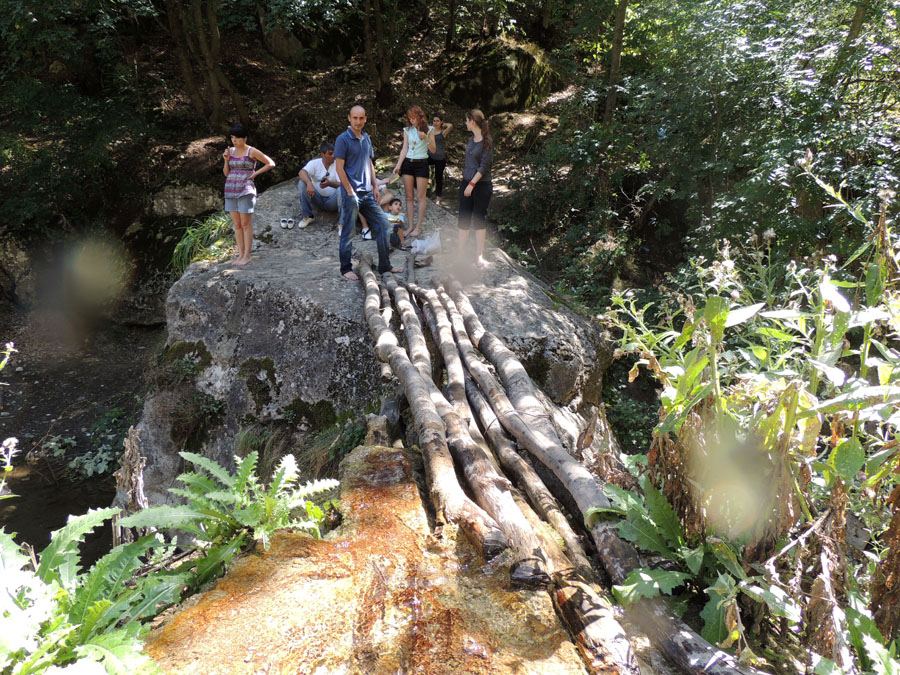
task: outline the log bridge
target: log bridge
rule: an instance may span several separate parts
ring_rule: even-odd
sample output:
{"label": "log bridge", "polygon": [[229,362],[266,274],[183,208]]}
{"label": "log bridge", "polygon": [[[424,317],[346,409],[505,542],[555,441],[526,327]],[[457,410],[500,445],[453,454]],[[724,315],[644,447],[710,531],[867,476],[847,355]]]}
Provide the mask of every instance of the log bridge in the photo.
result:
{"label": "log bridge", "polygon": [[[511,556],[510,583],[518,587],[546,588],[591,672],[637,675],[639,671],[630,642],[607,593],[595,577],[592,557],[613,583],[622,583],[632,570],[642,566],[637,550],[618,536],[616,516],[592,517],[590,527],[578,528],[588,536],[578,536],[562,505],[574,505],[573,522],[584,523],[588,509],[610,507],[601,481],[567,452],[534,384],[520,361],[498,336],[486,331],[460,285],[450,279],[437,288],[422,288],[415,283],[414,254],[408,257],[406,285],[387,272],[379,281],[368,253],[360,259],[361,282],[365,288],[364,315],[386,378],[395,376],[402,386],[424,461],[427,487],[439,523],[455,523],[488,562],[507,550]],[[644,599],[627,609],[628,615],[672,665],[683,672],[714,675],[759,673],[709,643],[672,613],[660,599]],[[556,478],[549,488],[531,464],[536,462]],[[395,310],[403,330],[402,340],[391,326]]]}

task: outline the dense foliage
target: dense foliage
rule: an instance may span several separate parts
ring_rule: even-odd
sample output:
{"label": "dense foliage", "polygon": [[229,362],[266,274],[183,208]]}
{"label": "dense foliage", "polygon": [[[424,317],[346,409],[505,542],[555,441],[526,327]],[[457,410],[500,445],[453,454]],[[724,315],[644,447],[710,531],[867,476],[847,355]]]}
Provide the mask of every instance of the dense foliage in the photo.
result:
{"label": "dense foliage", "polygon": [[632,257],[668,263],[682,250],[709,254],[716,240],[724,236],[739,238],[774,230],[776,251],[850,255],[865,235],[860,223],[844,211],[827,208],[822,194],[797,165],[809,148],[814,154],[810,169],[832,185],[844,184],[846,198],[870,220],[877,214],[879,190],[897,185],[900,99],[896,66],[900,4],[893,0],[846,2],[767,0],[730,1],[710,0],[696,3],[636,2],[630,4],[623,49],[623,73],[615,116],[609,125],[601,120],[607,85],[601,64],[608,58],[608,43],[583,32],[562,55],[571,65],[573,56],[581,60],[579,88],[562,110],[559,130],[532,159],[529,171],[519,185],[519,204],[502,225],[505,233],[525,251],[537,245],[541,268],[558,274],[567,288],[589,299],[601,300],[616,272]]}
{"label": "dense foliage", "polygon": [[[870,242],[857,252],[868,261],[857,275],[835,266],[834,257],[784,265],[770,260],[774,233],[720,249],[714,261],[695,260],[692,283],[681,283],[658,308],[638,302],[632,293],[614,296],[610,320],[622,333],[622,349],[638,356],[631,378],[644,366],[662,386],[660,419],[647,455],[636,461],[644,496],[607,486],[615,510],[623,515],[621,536],[676,564],[679,568],[637,570],[615,592],[624,603],[685,587],[705,595],[703,635],[712,642],[738,649],[748,662],[761,660],[749,643],[750,634],[769,662],[786,661],[787,635],[766,619],[777,617],[794,628],[809,653],[805,664],[817,672],[897,672],[896,645],[898,618],[893,586],[898,542],[892,525],[886,529],[898,491],[896,431],[900,423],[900,260],[883,203],[878,221],[871,223],[833,188],[816,178],[844,211],[857,217]],[[861,527],[866,538],[851,544],[849,531]]]}

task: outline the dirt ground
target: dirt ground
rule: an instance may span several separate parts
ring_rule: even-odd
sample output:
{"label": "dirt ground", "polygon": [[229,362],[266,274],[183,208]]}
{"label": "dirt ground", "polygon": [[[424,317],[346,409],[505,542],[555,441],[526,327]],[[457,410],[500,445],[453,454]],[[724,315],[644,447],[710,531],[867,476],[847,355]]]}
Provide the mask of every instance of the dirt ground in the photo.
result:
{"label": "dirt ground", "polygon": [[[40,551],[49,541],[49,532],[64,526],[68,514],[82,514],[89,509],[109,506],[116,491],[111,472],[84,479],[66,465],[76,456],[94,450],[101,442],[120,447],[122,433],[139,420],[144,387],[144,372],[165,340],[164,327],[131,327],[99,322],[90,325],[50,310],[23,313],[6,307],[0,314],[0,343],[14,342],[16,350],[0,377],[0,440],[12,436],[19,438],[19,450],[6,488],[17,497],[0,501],[0,525]],[[111,539],[109,528],[103,528],[86,542],[85,557],[90,560],[109,549]],[[46,457],[34,460],[42,446],[55,438],[66,439],[71,447],[63,458]]]}

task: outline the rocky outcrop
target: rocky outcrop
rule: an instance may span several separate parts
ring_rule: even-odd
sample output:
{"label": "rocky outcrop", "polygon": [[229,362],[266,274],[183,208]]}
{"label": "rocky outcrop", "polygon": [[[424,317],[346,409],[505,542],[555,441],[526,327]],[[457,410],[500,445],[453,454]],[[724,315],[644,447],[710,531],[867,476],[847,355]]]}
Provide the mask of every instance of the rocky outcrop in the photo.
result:
{"label": "rocky outcrop", "polygon": [[[200,452],[228,465],[235,450],[234,439],[241,429],[258,423],[280,426],[298,446],[305,435],[377,406],[384,385],[363,315],[363,290],[360,284],[346,281],[339,275],[336,216],[322,215],[306,230],[280,228],[280,217],[300,217],[295,181],[273,187],[260,196],[254,220],[258,247],[250,264],[242,268],[206,262],[193,264],[170,290],[167,301],[168,345],[161,361],[157,392],[148,397],[140,427],[142,453],[148,458],[144,484],[151,504],[164,501],[180,464],[175,455],[184,447]],[[548,396],[561,405],[597,402],[603,373],[611,354],[592,326],[552,298],[548,290],[497,249],[490,250],[491,267],[483,271],[447,252],[436,255],[434,266],[417,271],[417,284],[428,286],[452,273],[460,279],[487,329],[497,333],[520,355]],[[425,231],[441,231],[445,247],[455,248],[455,219],[444,209],[431,205]],[[355,239],[354,252],[370,251],[375,256],[375,243]],[[393,263],[402,266],[407,254],[395,251]]]}
{"label": "rocky outcrop", "polygon": [[223,208],[223,200],[221,188],[215,188],[208,186],[187,184],[189,185],[168,185],[157,192],[150,198],[149,210],[152,215],[157,217],[178,216],[194,216]]}
{"label": "rocky outcrop", "polygon": [[526,43],[514,43],[501,38],[485,43],[468,52],[463,61],[455,67],[440,81],[439,86],[447,98],[462,106],[480,108],[487,114],[515,110],[521,110],[545,98],[556,86],[559,79],[548,63],[546,57],[540,48]]}
{"label": "rocky outcrop", "polygon": [[37,291],[37,281],[35,269],[29,252],[9,239],[0,243],[0,302],[9,302],[20,305],[30,304],[35,298]]}

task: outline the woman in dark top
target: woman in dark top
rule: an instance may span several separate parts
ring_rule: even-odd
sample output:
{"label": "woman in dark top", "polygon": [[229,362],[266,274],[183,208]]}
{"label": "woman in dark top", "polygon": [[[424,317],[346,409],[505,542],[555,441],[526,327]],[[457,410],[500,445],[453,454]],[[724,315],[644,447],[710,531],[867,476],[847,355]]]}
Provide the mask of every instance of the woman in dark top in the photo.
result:
{"label": "woman in dark top", "polygon": [[436,150],[428,152],[429,165],[434,166],[434,202],[440,206],[442,199],[444,175],[446,165],[445,140],[454,127],[453,123],[445,123],[442,114],[436,112],[433,116],[434,139]]}
{"label": "woman in dark top", "polygon": [[467,242],[469,230],[474,228],[477,250],[476,265],[482,268],[488,266],[483,256],[486,237],[486,224],[485,219],[489,203],[492,195],[491,168],[493,153],[493,143],[489,128],[489,124],[480,110],[474,109],[466,113],[466,127],[472,134],[467,143],[465,154],[465,161],[459,195],[458,223],[459,233],[459,250],[462,255]]}

